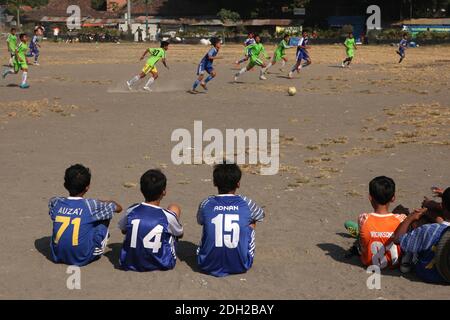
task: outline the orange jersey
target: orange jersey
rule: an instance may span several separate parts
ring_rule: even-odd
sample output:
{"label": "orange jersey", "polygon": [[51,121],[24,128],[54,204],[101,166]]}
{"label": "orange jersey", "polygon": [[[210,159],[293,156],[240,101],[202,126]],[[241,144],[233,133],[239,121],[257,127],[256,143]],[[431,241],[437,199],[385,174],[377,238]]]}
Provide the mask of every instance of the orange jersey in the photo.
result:
{"label": "orange jersey", "polygon": [[390,214],[382,215],[375,213],[364,213],[359,216],[359,238],[361,253],[361,259],[363,264],[367,266],[372,265],[378,265],[381,269],[399,264],[400,253],[400,246],[395,244],[392,242],[386,247],[386,243],[392,238],[395,231],[399,225],[406,217],[406,215],[401,214]]}

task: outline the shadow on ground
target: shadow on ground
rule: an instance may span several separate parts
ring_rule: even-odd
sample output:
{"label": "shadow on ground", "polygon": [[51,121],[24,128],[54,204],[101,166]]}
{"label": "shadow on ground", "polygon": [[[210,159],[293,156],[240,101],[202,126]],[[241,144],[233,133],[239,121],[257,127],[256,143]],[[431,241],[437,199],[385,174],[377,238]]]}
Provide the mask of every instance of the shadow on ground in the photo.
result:
{"label": "shadow on ground", "polygon": [[50,246],[51,237],[50,236],[46,236],[35,240],[34,245],[37,251],[43,255],[46,259],[53,262],[51,255],[51,251]]}

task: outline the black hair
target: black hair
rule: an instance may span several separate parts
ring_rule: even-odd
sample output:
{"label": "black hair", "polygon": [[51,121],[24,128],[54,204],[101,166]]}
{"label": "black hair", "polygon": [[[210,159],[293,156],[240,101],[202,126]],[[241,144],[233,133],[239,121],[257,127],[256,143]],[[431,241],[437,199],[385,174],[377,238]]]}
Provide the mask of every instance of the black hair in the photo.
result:
{"label": "black hair", "polygon": [[161,41],[160,46],[162,48],[163,48],[169,45],[169,42],[167,41]]}
{"label": "black hair", "polygon": [[217,37],[214,37],[210,39],[210,42],[212,46],[214,46],[218,43],[221,42],[221,39]]}
{"label": "black hair", "polygon": [[442,205],[445,210],[450,211],[450,187],[443,192],[442,199]]}
{"label": "black hair", "polygon": [[407,33],[403,33],[403,37],[407,37],[409,35]]}
{"label": "black hair", "polygon": [[19,35],[19,39],[21,40],[26,36],[28,35],[26,33],[22,33]]}
{"label": "black hair", "polygon": [[395,195],[395,184],[394,180],[388,177],[384,176],[379,176],[370,181],[369,186],[369,193],[372,198],[376,203],[381,205],[385,205],[391,201]]}
{"label": "black hair", "polygon": [[290,36],[289,34],[284,34],[283,39],[287,37],[291,37]]}
{"label": "black hair", "polygon": [[13,28],[10,29],[11,32],[18,30],[17,29],[13,27]]}
{"label": "black hair", "polygon": [[90,184],[91,180],[91,174],[90,169],[80,164],[75,164],[66,169],[64,179],[64,186],[68,191],[70,196],[76,196],[80,194],[85,191]]}
{"label": "black hair", "polygon": [[146,201],[149,202],[158,200],[166,189],[167,179],[165,175],[159,170],[155,169],[151,169],[143,174],[140,180],[140,188],[143,195]]}
{"label": "black hair", "polygon": [[237,164],[231,163],[224,163],[222,164],[218,164],[214,167],[213,176],[214,185],[218,188],[219,194],[226,194],[235,190],[236,190],[241,179],[242,174],[241,170]]}

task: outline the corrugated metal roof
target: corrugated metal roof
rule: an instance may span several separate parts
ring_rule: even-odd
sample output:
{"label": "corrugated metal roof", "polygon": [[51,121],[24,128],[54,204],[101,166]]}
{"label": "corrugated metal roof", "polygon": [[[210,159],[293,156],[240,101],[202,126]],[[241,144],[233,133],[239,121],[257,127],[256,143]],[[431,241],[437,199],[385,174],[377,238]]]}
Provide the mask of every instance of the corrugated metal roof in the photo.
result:
{"label": "corrugated metal roof", "polygon": [[410,19],[399,21],[391,25],[401,26],[402,25],[450,25],[450,18],[419,18],[417,19]]}

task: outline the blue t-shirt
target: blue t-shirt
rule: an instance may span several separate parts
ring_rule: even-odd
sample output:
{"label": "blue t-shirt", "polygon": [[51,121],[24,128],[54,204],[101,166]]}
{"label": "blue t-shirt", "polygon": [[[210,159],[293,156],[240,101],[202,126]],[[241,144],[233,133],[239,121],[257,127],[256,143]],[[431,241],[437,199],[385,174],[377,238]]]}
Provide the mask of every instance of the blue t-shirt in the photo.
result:
{"label": "blue t-shirt", "polygon": [[218,52],[218,50],[214,47],[212,47],[202,59],[200,63],[205,69],[211,67],[212,67],[214,60],[209,58],[217,56]]}
{"label": "blue t-shirt", "polygon": [[55,197],[49,200],[49,214],[53,222],[53,227],[51,245],[52,257],[55,262],[81,266],[88,264],[103,253],[102,243],[107,235],[107,228],[102,223],[112,218],[117,208],[114,203],[107,202],[103,202],[93,199],[87,199],[76,197]]}
{"label": "blue t-shirt", "polygon": [[434,283],[442,283],[444,280],[438,271],[435,262],[435,255],[436,247],[443,234],[449,227],[448,223],[439,224],[436,223],[432,224],[426,224],[409,232],[400,238],[401,251],[418,255],[418,259],[415,265],[416,274],[424,281]]}
{"label": "blue t-shirt", "polygon": [[176,238],[183,235],[183,229],[175,213],[163,208],[145,203],[141,203],[130,207],[127,211],[127,214],[119,221],[119,229],[126,232],[126,234],[120,256],[120,265],[125,270],[140,271],[167,270],[174,269],[176,262],[175,244]]}
{"label": "blue t-shirt", "polygon": [[255,233],[250,224],[264,220],[264,210],[259,207],[251,200],[243,196],[237,195],[218,195],[209,197],[201,203],[197,215],[198,223],[203,226],[202,238],[198,251],[198,263],[201,270],[211,275],[219,277],[231,274],[244,273],[252,266],[254,256],[255,244],[254,239]]}

